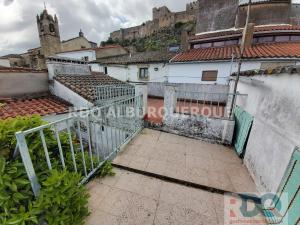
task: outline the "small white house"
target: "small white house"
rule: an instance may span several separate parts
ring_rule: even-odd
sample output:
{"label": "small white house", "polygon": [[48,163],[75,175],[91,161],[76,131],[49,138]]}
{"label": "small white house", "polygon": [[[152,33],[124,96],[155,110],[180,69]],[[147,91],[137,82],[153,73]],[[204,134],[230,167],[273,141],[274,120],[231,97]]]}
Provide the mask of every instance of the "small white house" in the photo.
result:
{"label": "small white house", "polygon": [[10,60],[9,59],[4,57],[0,57],[0,66],[6,67],[10,67]]}
{"label": "small white house", "polygon": [[100,67],[100,71],[122,81],[137,82],[165,82],[168,75],[168,63],[171,58],[174,57],[175,53],[170,53],[158,51],[154,51],[148,52],[135,53],[99,59],[94,63]]}
{"label": "small white house", "polygon": [[96,60],[96,50],[91,48],[87,49],[82,49],[70,51],[66,51],[62,52],[56,54],[56,56],[61,57],[70,58],[74,59],[83,60],[88,62]]}
{"label": "small white house", "polygon": [[[212,84],[228,84],[229,78],[232,73],[237,71],[238,67],[237,58],[239,54],[239,47],[235,45],[231,46],[215,47],[194,49],[177,55],[170,61],[168,80],[171,83],[189,83]],[[240,71],[266,69],[275,68],[281,66],[296,65],[300,63],[300,42],[296,43],[280,43],[258,44],[254,44],[246,48],[243,63]],[[291,48],[298,49],[298,52],[291,53],[289,50]]]}

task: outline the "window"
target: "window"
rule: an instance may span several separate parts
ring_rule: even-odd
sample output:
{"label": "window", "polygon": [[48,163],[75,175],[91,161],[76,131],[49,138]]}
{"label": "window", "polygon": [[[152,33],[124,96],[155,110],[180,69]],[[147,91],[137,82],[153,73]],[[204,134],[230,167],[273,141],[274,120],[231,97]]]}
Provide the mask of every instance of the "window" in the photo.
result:
{"label": "window", "polygon": [[149,75],[148,68],[139,68],[139,79],[143,79],[144,80],[149,78]]}
{"label": "window", "polygon": [[275,41],[278,42],[288,42],[290,40],[290,36],[275,36]]}
{"label": "window", "polygon": [[108,72],[108,68],[106,67],[104,67],[104,74],[106,74],[107,76]]}
{"label": "window", "polygon": [[88,56],[84,56],[84,61],[89,61],[89,57]]}
{"label": "window", "polygon": [[49,28],[50,32],[55,32],[55,28],[53,24],[49,24]]}
{"label": "window", "polygon": [[218,71],[203,71],[202,74],[202,81],[216,81],[217,79]]}
{"label": "window", "polygon": [[223,41],[217,41],[219,42],[214,42],[213,45],[215,47],[220,47],[225,45],[225,42]]}

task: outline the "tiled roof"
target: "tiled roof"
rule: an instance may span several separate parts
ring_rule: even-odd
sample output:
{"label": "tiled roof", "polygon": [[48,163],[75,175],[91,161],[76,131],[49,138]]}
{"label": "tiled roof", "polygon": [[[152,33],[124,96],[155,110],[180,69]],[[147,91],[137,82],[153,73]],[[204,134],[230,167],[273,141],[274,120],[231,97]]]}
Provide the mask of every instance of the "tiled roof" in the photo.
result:
{"label": "tiled roof", "polygon": [[[227,36],[232,36],[234,35],[241,36],[243,31],[243,28],[237,29],[233,28],[231,29],[218,31],[212,32],[208,32],[192,36],[189,39],[190,41],[201,40],[212,38],[219,38]],[[254,30],[254,34],[256,34],[266,32],[271,32],[278,31],[278,32],[282,31],[286,32],[291,31],[299,31],[300,33],[300,26],[289,25],[287,24],[285,25],[269,25],[259,26],[255,26]]]}
{"label": "tiled roof", "polygon": [[176,55],[176,53],[165,52],[159,51],[153,51],[149,52],[141,52],[130,54],[109,57],[96,60],[96,62],[104,64],[120,64],[125,65],[129,64],[148,63],[164,62],[168,62],[170,59]]}
{"label": "tiled roof", "polygon": [[56,97],[48,95],[44,97],[24,99],[10,99],[8,98],[4,99],[0,99],[0,119],[14,118],[18,116],[35,115],[39,115],[43,116],[47,115],[64,113],[68,112],[69,106],[71,105],[61,100]]}
{"label": "tiled roof", "polygon": [[[296,43],[271,43],[257,44],[250,47],[245,48],[244,58],[248,59],[265,58],[300,58],[300,42]],[[233,53],[236,57],[240,57],[239,46],[235,45],[233,46],[215,47],[209,48],[193,49],[183,53],[176,55],[172,60],[172,62],[181,62],[198,61],[221,60],[230,60]]]}
{"label": "tiled roof", "polygon": [[20,58],[22,57],[18,54],[10,54],[6,55],[2,56],[2,57],[7,58]]}
{"label": "tiled roof", "polygon": [[126,83],[116,79],[102,73],[94,73],[91,75],[59,75],[55,76],[55,80],[67,87],[87,100],[92,102],[95,101],[96,94],[96,90],[95,88],[96,86],[109,85],[119,85],[124,84]]}
{"label": "tiled roof", "polygon": [[[272,75],[285,73],[290,74],[296,74],[294,73],[300,74],[300,66],[282,66],[284,67],[280,67],[273,69],[264,69],[266,70],[260,69],[252,70],[242,71],[240,74],[240,76],[245,76],[250,77],[248,76],[264,75],[269,76],[267,75]],[[234,73],[230,76],[235,76],[238,74]]]}
{"label": "tiled roof", "polygon": [[28,72],[37,73],[47,72],[47,70],[38,70],[30,68],[20,67],[6,67],[0,66],[0,73],[8,73],[6,72],[15,73],[24,73]]}

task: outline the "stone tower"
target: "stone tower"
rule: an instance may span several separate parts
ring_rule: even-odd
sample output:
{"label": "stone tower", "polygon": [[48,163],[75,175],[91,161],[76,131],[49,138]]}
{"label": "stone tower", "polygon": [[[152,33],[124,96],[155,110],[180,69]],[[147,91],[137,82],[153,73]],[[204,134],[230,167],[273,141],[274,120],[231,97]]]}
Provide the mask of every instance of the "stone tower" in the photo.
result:
{"label": "stone tower", "polygon": [[37,16],[37,23],[40,41],[41,47],[41,53],[45,58],[53,55],[56,53],[61,51],[61,46],[60,35],[59,31],[58,20],[56,16],[49,15],[46,9],[46,7],[41,14]]}

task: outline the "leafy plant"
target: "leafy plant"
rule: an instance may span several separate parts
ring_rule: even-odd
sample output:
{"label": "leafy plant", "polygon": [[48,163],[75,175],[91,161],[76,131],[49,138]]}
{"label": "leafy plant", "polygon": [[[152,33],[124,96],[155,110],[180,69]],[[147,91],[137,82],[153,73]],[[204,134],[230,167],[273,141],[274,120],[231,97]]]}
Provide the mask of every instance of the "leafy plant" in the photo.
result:
{"label": "leafy plant", "polygon": [[43,219],[50,225],[61,225],[66,224],[79,225],[83,225],[85,219],[89,214],[87,205],[89,196],[85,187],[86,186],[80,186],[77,184],[81,181],[81,176],[75,173],[67,172],[68,171],[58,172],[57,170],[53,170],[47,180],[43,182],[41,192],[35,204],[35,207],[43,212]]}
{"label": "leafy plant", "polygon": [[8,162],[2,157],[0,157],[0,224],[6,225],[11,224],[38,224],[38,218],[39,210],[32,207],[33,202],[34,198],[28,178],[23,165],[21,162]]}

